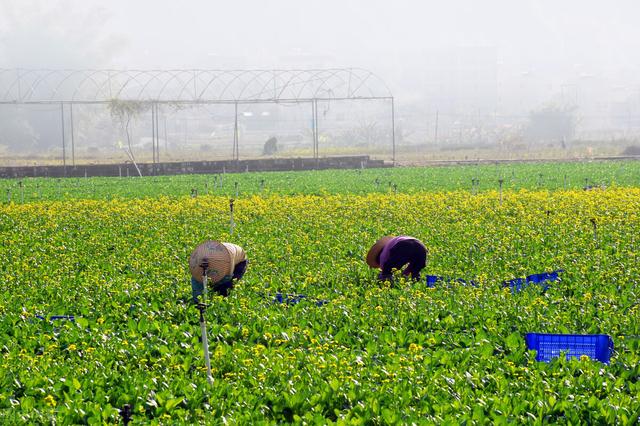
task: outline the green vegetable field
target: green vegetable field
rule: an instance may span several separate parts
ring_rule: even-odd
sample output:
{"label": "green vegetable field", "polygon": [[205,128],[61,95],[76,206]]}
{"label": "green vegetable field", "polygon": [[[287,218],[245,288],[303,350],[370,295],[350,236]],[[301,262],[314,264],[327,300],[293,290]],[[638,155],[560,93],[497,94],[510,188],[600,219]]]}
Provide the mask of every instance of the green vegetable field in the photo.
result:
{"label": "green vegetable field", "polygon": [[[119,410],[127,403],[132,407],[132,424],[228,424],[281,423],[316,424],[470,424],[545,423],[637,424],[640,413],[640,162],[539,164],[130,178],[0,180],[0,281],[4,287],[0,297],[0,424],[123,424]],[[190,302],[188,258],[195,246],[208,238],[237,243],[245,248],[249,261],[247,273],[228,298],[214,297],[205,311],[214,385],[208,385],[200,335],[199,312]],[[416,236],[430,249],[425,274],[474,280],[475,286],[450,281],[431,286],[397,277],[393,284],[380,283],[362,259],[377,237],[401,234]],[[526,350],[525,333],[610,334],[616,347],[608,365],[586,357],[537,362],[535,351]],[[518,293],[502,286],[503,281],[558,269],[565,270],[547,289],[533,284]],[[272,296],[277,293],[307,295],[296,304],[277,303]],[[229,215],[229,198],[235,198],[233,235]]]}

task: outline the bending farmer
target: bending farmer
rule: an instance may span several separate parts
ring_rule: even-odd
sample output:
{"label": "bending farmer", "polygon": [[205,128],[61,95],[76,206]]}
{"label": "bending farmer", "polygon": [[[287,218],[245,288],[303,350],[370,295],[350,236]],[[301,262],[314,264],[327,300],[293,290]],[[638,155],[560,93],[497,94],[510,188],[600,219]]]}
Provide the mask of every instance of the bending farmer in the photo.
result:
{"label": "bending farmer", "polygon": [[230,243],[224,243],[217,241],[205,241],[196,248],[192,253],[189,260],[189,266],[192,277],[191,278],[192,294],[194,303],[197,303],[198,296],[202,295],[204,291],[203,277],[206,271],[208,286],[208,291],[212,291],[225,297],[228,296],[229,290],[233,288],[235,280],[241,279],[246,270],[247,264],[247,260],[245,252],[240,246]]}
{"label": "bending farmer", "polygon": [[367,254],[366,259],[367,264],[372,268],[381,268],[378,278],[381,280],[387,280],[392,278],[392,271],[395,269],[400,270],[403,266],[408,265],[402,273],[406,276],[410,275],[413,280],[420,280],[420,272],[426,265],[428,250],[422,242],[415,238],[407,236],[385,236],[378,240],[371,248]]}

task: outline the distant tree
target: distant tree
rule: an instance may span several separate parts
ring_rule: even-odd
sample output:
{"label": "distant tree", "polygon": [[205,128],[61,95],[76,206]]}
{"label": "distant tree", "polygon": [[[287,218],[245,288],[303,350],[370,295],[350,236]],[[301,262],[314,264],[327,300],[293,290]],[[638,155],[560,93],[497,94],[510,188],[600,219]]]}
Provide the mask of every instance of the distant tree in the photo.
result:
{"label": "distant tree", "polygon": [[19,153],[28,152],[39,146],[40,140],[40,135],[29,120],[29,115],[24,106],[15,106],[11,105],[0,109],[0,145],[4,145],[9,153]]}
{"label": "distant tree", "polygon": [[270,137],[265,143],[263,149],[263,155],[273,155],[277,153],[278,152],[277,139],[276,137]]}
{"label": "distant tree", "polygon": [[[0,68],[46,69],[65,69],[98,68],[109,65],[110,59],[126,47],[126,38],[110,31],[108,24],[111,14],[104,8],[89,3],[70,0],[51,1],[47,0],[22,0],[18,1],[0,1]],[[53,148],[59,148],[61,143],[61,122],[60,113],[56,106],[18,106],[10,105],[0,109],[0,145],[8,146],[11,152],[41,152]]]}
{"label": "distant tree", "polygon": [[563,144],[574,137],[576,125],[576,107],[562,107],[550,105],[536,111],[532,111],[529,116],[529,123],[525,129],[524,136],[527,141],[531,143],[540,142],[559,142]]}
{"label": "distant tree", "polygon": [[126,136],[127,140],[127,146],[125,151],[136,168],[139,175],[143,176],[137,164],[132,148],[130,130],[130,122],[151,108],[151,103],[143,101],[123,101],[115,99],[112,99],[108,106],[111,113],[112,119],[119,121],[123,132]]}

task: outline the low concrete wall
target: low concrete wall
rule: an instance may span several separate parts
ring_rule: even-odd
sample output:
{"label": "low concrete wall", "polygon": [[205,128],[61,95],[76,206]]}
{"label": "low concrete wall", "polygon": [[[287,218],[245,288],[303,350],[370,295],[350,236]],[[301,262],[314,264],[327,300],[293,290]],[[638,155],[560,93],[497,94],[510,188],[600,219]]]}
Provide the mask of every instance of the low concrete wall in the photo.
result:
{"label": "low concrete wall", "polygon": [[[174,162],[153,164],[149,163],[137,164],[143,176],[190,174],[207,174],[261,171],[281,171],[367,168],[389,167],[392,165],[381,160],[372,160],[367,156],[343,156],[339,157],[328,157],[316,159],[310,158],[284,158],[225,161]],[[75,166],[35,166],[13,167],[0,167],[0,178],[45,177],[128,176],[138,176],[135,166],[131,163],[123,163],[121,164],[99,164]]]}

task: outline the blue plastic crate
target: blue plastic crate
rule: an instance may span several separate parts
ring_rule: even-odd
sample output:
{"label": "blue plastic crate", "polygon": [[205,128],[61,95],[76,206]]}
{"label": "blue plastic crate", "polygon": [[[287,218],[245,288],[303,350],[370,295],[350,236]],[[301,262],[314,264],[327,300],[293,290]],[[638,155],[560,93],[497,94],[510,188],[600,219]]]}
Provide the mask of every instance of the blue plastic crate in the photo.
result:
{"label": "blue plastic crate", "polygon": [[307,298],[318,306],[322,306],[329,302],[326,300],[309,299],[306,295],[298,294],[299,295],[294,294],[290,294],[276,293],[274,296],[273,301],[277,303],[283,303],[289,305],[294,305],[298,303],[303,299]]}
{"label": "blue plastic crate", "polygon": [[526,277],[526,281],[532,283],[542,283],[546,281],[559,281],[559,273],[565,272],[562,268],[551,272],[546,272],[538,274],[533,274]]}
{"label": "blue plastic crate", "polygon": [[536,361],[549,362],[554,358],[559,357],[562,353],[566,353],[567,359],[574,357],[578,358],[585,355],[592,359],[608,364],[614,348],[613,339],[608,335],[600,334],[590,335],[555,334],[528,333],[525,337],[526,343],[528,350],[537,350]]}
{"label": "blue plastic crate", "polygon": [[[54,321],[61,320],[67,320],[73,322],[75,322],[75,316],[71,315],[54,315],[49,318],[49,320],[52,324]],[[41,320],[45,320],[47,319],[43,316],[39,315],[35,315],[35,317]]]}
{"label": "blue plastic crate", "polygon": [[527,285],[526,280],[523,278],[518,278],[503,282],[503,286],[505,287],[509,287],[510,288],[512,293],[516,293],[524,289]]}
{"label": "blue plastic crate", "polygon": [[532,283],[541,285],[542,288],[545,292],[551,286],[547,283],[560,280],[559,274],[565,271],[562,269],[555,270],[555,271],[529,275],[525,278],[517,278],[503,282],[503,287],[509,287],[512,293],[516,293],[523,290]]}
{"label": "blue plastic crate", "polygon": [[427,287],[431,288],[435,287],[435,284],[439,282],[443,282],[444,280],[444,278],[440,276],[431,275],[427,275],[426,278],[426,283]]}

